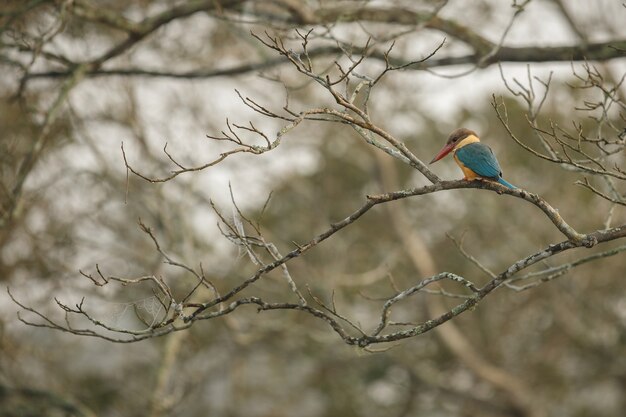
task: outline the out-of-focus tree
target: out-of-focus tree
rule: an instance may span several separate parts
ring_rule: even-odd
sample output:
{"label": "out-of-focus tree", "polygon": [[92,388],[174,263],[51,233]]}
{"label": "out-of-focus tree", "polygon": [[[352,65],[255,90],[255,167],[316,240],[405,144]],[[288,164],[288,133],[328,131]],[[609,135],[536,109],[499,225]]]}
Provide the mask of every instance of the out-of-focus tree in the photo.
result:
{"label": "out-of-focus tree", "polygon": [[[1,6],[2,124],[3,129],[0,216],[0,276],[12,288],[2,310],[21,307],[19,319],[40,329],[19,326],[13,315],[3,315],[1,399],[5,415],[202,415],[210,414],[303,415],[588,415],[611,416],[625,408],[625,298],[619,291],[626,237],[624,147],[626,131],[624,6],[616,2],[577,2],[327,1],[133,1],[10,1]],[[454,126],[472,126],[497,152],[509,180],[522,188],[510,190],[488,181],[444,181],[426,164]],[[380,354],[358,355],[339,341]],[[456,168],[446,166],[444,177],[458,178]],[[51,330],[92,337],[89,342]],[[519,63],[539,63],[520,70]]]}

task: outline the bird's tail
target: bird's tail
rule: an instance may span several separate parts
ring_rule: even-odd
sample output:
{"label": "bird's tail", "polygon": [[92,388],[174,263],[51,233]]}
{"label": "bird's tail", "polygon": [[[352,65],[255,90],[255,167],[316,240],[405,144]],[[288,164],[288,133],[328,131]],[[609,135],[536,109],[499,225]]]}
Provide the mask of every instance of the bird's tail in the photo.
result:
{"label": "bird's tail", "polygon": [[516,189],[517,187],[508,182],[501,177],[499,177],[498,180],[499,183],[511,189]]}

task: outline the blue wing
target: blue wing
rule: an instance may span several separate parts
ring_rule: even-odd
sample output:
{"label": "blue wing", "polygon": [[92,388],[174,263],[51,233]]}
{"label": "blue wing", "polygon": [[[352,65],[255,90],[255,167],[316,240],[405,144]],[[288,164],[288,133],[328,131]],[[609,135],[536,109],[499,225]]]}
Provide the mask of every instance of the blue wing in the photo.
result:
{"label": "blue wing", "polygon": [[486,145],[479,142],[475,142],[462,147],[456,151],[455,155],[465,166],[473,171],[480,176],[494,179],[498,179],[501,174],[501,169],[497,160],[491,149]]}

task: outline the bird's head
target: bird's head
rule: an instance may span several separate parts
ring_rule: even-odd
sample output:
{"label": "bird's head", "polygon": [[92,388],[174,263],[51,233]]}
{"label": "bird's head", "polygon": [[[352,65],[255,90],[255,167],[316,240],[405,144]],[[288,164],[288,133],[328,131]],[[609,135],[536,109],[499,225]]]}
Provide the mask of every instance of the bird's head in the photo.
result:
{"label": "bird's head", "polygon": [[441,159],[454,150],[468,143],[475,142],[479,141],[477,134],[473,131],[466,128],[458,128],[451,133],[447,140],[445,145],[433,159],[430,163],[433,163]]}

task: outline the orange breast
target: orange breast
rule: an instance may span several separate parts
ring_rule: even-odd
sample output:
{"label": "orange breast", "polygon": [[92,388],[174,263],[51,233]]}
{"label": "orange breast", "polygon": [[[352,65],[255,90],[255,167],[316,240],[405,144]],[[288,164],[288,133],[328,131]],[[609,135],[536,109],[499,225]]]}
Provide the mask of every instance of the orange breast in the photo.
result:
{"label": "orange breast", "polygon": [[458,166],[460,167],[464,174],[466,180],[473,180],[479,177],[476,173],[469,168],[464,165],[457,157],[455,152],[454,157],[454,159]]}

